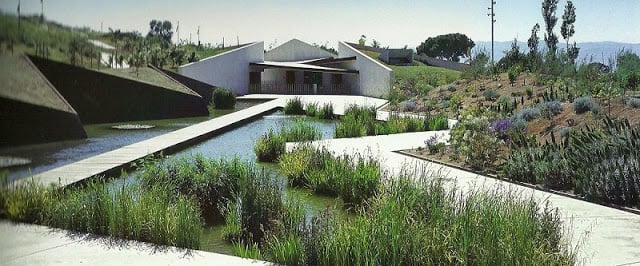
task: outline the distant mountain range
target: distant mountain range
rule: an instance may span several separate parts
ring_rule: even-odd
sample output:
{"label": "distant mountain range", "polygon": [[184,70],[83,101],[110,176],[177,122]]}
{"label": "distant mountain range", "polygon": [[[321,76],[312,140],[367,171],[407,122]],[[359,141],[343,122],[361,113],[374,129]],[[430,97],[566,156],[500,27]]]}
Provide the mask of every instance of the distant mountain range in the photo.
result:
{"label": "distant mountain range", "polygon": [[[640,55],[640,43],[632,44],[634,43],[606,42],[584,42],[576,44],[580,49],[578,62],[599,62],[608,64],[610,58],[615,60],[618,53],[623,49],[634,53]],[[497,61],[505,55],[505,51],[511,50],[511,41],[494,42],[495,52],[495,60]],[[491,49],[491,41],[477,41],[472,53],[474,53],[484,48],[490,55]],[[522,52],[528,53],[529,49],[526,42],[517,42]],[[566,44],[562,42],[558,44],[558,48],[564,48]],[[544,40],[540,40],[540,46],[544,46]]]}

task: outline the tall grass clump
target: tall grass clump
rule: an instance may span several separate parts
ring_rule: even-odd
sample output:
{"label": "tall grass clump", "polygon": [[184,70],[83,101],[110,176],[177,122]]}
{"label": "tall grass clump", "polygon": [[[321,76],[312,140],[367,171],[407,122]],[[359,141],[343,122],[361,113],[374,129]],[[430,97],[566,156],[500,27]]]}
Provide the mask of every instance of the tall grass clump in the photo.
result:
{"label": "tall grass clump", "polygon": [[214,90],[212,98],[214,108],[217,109],[232,109],[235,107],[236,101],[236,96],[235,94],[232,90],[228,89],[219,87]]}
{"label": "tall grass clump", "polygon": [[285,146],[286,142],[297,142],[317,140],[322,139],[322,134],[319,129],[304,121],[305,120],[298,119],[295,124],[288,126],[281,126],[279,133],[275,133],[273,129],[271,129],[261,137],[257,141],[254,147],[254,151],[260,162],[276,162],[285,151]]}
{"label": "tall grass clump", "polygon": [[218,207],[225,204],[239,188],[238,180],[249,174],[250,168],[236,158],[230,159],[210,159],[198,154],[192,156],[166,160],[147,160],[142,163],[137,176],[142,188],[147,189],[159,186],[173,195],[182,195],[186,197],[193,197],[197,202],[204,220],[210,223],[222,221],[223,217]]}
{"label": "tall grass clump", "polygon": [[376,107],[362,107],[355,105],[351,105],[346,110],[341,122],[336,125],[335,132],[335,137],[339,138],[360,137],[375,134]]}
{"label": "tall grass clump", "polygon": [[524,264],[557,265],[574,264],[575,257],[563,237],[563,229],[558,213],[547,205],[543,206],[531,199],[518,199],[514,192],[494,190],[490,191],[476,190],[464,196],[453,189],[445,189],[439,181],[413,180],[405,177],[391,182],[382,192],[372,200],[368,210],[359,214],[354,218],[346,221],[327,214],[318,216],[312,223],[308,240],[313,248],[308,248],[307,259],[315,265],[449,265],[453,264],[472,265],[513,265]]}
{"label": "tall grass clump", "polygon": [[315,149],[311,147],[302,146],[284,155],[280,163],[283,172],[288,179],[290,184],[306,187],[318,194],[334,196],[339,196],[345,204],[345,208],[357,207],[361,206],[370,198],[378,193],[382,182],[382,178],[381,169],[378,161],[372,156],[367,156],[362,154],[334,156],[324,148],[320,149]]}
{"label": "tall grass clump", "polygon": [[305,114],[304,105],[299,97],[294,97],[294,98],[287,100],[287,101],[284,107],[283,112],[287,115],[303,115]]}
{"label": "tall grass clump", "polygon": [[318,115],[320,111],[317,103],[313,102],[315,103],[310,103],[306,104],[305,108],[305,112],[306,116],[310,117],[314,117]]}
{"label": "tall grass clump", "polygon": [[325,103],[321,108],[317,114],[318,118],[330,120],[335,119],[335,117],[333,105],[332,103]]}
{"label": "tall grass clump", "polygon": [[90,182],[83,187],[62,189],[51,186],[45,187],[30,181],[25,183],[15,183],[2,188],[3,208],[2,212],[7,218],[18,221],[34,223],[81,232],[112,236],[127,239],[151,242],[158,244],[190,248],[198,248],[202,228],[199,210],[196,202],[189,197],[169,195],[162,187],[155,187],[148,189],[143,189],[139,186],[126,184],[118,185]]}

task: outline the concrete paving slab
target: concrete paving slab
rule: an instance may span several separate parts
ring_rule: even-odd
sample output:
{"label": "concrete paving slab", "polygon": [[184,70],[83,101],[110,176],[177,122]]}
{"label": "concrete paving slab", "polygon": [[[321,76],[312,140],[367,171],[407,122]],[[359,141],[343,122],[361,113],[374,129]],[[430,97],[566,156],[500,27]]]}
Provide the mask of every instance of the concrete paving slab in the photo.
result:
{"label": "concrete paving slab", "polygon": [[142,242],[118,239],[74,232],[66,230],[54,229],[42,226],[26,224],[18,224],[0,219],[0,233],[4,241],[0,241],[0,259],[4,265],[140,265],[271,265],[267,262],[247,259],[209,252],[156,245]]}

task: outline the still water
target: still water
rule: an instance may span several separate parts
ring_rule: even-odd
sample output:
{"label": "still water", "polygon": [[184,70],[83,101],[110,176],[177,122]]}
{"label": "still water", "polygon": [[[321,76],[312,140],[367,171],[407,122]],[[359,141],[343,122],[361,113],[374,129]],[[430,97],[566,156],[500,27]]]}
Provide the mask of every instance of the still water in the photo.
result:
{"label": "still water", "polygon": [[[238,101],[234,110],[211,110],[210,115],[203,117],[157,120],[128,122],[84,125],[88,139],[55,142],[4,148],[0,148],[0,155],[26,158],[32,160],[30,164],[22,166],[8,168],[8,180],[10,181],[40,173],[48,170],[84,159],[128,145],[157,136],[223,115],[262,103],[258,101]],[[142,130],[117,130],[110,127],[122,124],[135,124],[154,125],[154,128]]]}

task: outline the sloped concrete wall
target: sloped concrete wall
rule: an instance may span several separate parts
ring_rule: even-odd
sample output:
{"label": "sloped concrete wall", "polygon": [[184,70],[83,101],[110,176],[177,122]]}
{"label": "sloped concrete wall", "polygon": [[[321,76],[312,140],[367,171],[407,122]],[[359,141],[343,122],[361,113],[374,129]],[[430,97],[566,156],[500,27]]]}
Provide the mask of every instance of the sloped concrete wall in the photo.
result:
{"label": "sloped concrete wall", "polygon": [[248,93],[249,89],[249,63],[261,62],[264,61],[264,42],[257,42],[233,50],[192,63],[178,67],[178,73],[193,79],[215,86],[227,88],[232,90],[239,95],[244,95]]}
{"label": "sloped concrete wall", "polygon": [[77,114],[63,111],[10,99],[0,97],[0,128],[2,128],[2,134],[0,134],[0,147],[14,146],[39,143],[86,138],[87,136],[80,120]]}
{"label": "sloped concrete wall", "polygon": [[291,62],[295,61],[299,61],[332,57],[335,57],[336,55],[315,46],[306,43],[296,39],[293,39],[271,50],[266,52],[264,56],[264,60],[269,61]]}
{"label": "sloped concrete wall", "polygon": [[203,116],[208,115],[207,104],[199,95],[185,93],[129,79],[122,78],[91,70],[31,56],[32,61],[76,111],[84,124],[163,119],[184,117]]}
{"label": "sloped concrete wall", "polygon": [[216,87],[212,85],[193,79],[165,69],[156,68],[156,70],[161,72],[199,94],[207,104],[212,102],[212,94]]}
{"label": "sloped concrete wall", "polygon": [[380,98],[384,98],[389,94],[393,80],[393,70],[376,61],[344,42],[339,42],[339,57],[349,57],[356,56],[356,61],[351,68],[359,71],[358,80],[356,85],[354,78],[348,78],[347,82],[349,82],[353,89],[352,93],[365,96]]}

